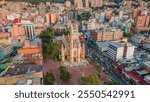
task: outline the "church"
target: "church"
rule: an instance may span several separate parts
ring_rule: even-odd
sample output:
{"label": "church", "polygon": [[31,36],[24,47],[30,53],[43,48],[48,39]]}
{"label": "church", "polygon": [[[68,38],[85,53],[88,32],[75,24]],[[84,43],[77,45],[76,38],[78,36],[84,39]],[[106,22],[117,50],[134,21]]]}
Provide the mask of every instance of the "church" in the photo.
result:
{"label": "church", "polygon": [[78,28],[78,24],[74,21],[72,21],[70,29],[70,35],[64,36],[63,34],[62,39],[60,43],[60,54],[59,56],[62,62],[67,62],[71,64],[75,64],[83,62],[81,61],[84,60],[85,56],[85,47],[84,43],[81,43],[79,37]]}

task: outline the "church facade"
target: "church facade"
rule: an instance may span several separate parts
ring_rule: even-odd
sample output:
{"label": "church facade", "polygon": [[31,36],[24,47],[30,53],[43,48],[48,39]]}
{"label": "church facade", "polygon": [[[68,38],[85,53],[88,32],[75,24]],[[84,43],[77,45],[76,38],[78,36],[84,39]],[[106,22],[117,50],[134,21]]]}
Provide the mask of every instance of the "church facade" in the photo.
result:
{"label": "church facade", "polygon": [[64,36],[63,34],[62,39],[62,40],[60,44],[60,54],[59,56],[62,62],[65,62],[66,61],[72,64],[75,63],[80,63],[85,57],[85,47],[84,43],[80,43],[80,41],[78,31],[78,24],[76,22],[72,22],[70,30],[70,35]]}

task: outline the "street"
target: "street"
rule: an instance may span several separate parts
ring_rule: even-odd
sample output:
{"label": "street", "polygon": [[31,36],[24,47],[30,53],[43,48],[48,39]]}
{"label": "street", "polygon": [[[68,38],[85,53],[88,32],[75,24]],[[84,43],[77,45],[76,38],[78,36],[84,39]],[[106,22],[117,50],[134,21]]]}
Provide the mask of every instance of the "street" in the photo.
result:
{"label": "street", "polygon": [[126,85],[127,84],[122,78],[117,75],[112,71],[111,63],[112,62],[107,60],[109,59],[105,57],[97,52],[95,51],[97,50],[90,48],[92,47],[89,47],[87,43],[85,43],[86,45],[86,50],[85,50],[87,55],[92,61],[96,61],[98,65],[102,65],[104,68],[106,72],[110,79],[114,81],[118,84],[122,85]]}

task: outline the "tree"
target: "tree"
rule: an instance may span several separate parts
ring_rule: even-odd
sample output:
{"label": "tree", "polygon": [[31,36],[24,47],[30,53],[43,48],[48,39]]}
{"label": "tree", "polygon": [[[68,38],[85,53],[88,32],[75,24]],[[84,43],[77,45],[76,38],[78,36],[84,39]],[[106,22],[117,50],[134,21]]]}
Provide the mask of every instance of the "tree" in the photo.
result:
{"label": "tree", "polygon": [[93,63],[94,67],[95,66],[97,65],[97,61],[95,60]]}
{"label": "tree", "polygon": [[127,33],[124,32],[123,35],[123,37],[128,37],[128,38],[134,35],[135,34],[131,32]]}
{"label": "tree", "polygon": [[91,14],[90,12],[82,12],[82,14],[80,14],[78,18],[79,18],[80,21],[88,20],[90,18]]}
{"label": "tree", "polygon": [[48,54],[47,55],[51,56],[55,59],[53,60],[56,60],[58,59],[59,51],[59,47],[57,43],[50,43],[52,44],[48,44],[47,48],[47,52]]}
{"label": "tree", "polygon": [[62,31],[60,32],[56,30],[51,28],[47,28],[46,30],[42,31],[40,35],[39,36],[40,40],[41,38],[42,43],[42,47],[43,55],[46,57],[50,57],[50,56],[54,58],[54,60],[58,60],[59,51],[59,47],[58,44],[53,42],[53,38],[56,36],[62,36],[64,33],[64,35],[68,35],[69,33],[69,31]]}
{"label": "tree", "polygon": [[104,68],[100,65],[99,65],[96,67],[97,71],[101,73],[101,72],[103,69]]}
{"label": "tree", "polygon": [[59,47],[57,43],[52,43],[51,46],[50,51],[51,49],[51,55],[53,56],[57,56],[57,55],[59,52]]}
{"label": "tree", "polygon": [[49,72],[51,73],[46,73],[46,75],[44,77],[44,84],[47,85],[53,85],[54,84],[55,78],[53,74],[54,73]]}
{"label": "tree", "polygon": [[80,80],[80,84],[83,85],[99,85],[100,83],[99,77],[95,74],[92,74],[86,77],[81,77]]}
{"label": "tree", "polygon": [[62,66],[60,68],[60,79],[64,81],[68,81],[71,77],[71,75],[68,71],[66,67]]}

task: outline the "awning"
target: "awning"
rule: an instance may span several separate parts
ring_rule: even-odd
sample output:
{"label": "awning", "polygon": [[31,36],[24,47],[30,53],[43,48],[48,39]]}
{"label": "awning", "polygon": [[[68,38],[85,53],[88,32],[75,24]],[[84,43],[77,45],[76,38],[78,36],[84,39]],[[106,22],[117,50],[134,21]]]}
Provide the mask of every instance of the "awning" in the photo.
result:
{"label": "awning", "polygon": [[121,70],[122,70],[126,67],[122,64],[117,67],[117,68]]}
{"label": "awning", "polygon": [[143,78],[140,76],[139,76],[133,72],[127,72],[128,76],[132,79],[137,82],[143,81]]}

